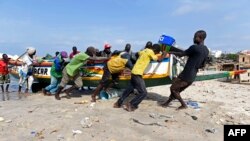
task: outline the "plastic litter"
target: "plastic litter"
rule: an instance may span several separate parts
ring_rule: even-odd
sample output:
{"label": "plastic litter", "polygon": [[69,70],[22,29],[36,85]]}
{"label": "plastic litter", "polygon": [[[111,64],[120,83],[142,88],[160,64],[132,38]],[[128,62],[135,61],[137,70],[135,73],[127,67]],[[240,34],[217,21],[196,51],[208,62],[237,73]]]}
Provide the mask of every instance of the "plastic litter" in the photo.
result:
{"label": "plastic litter", "polygon": [[11,123],[13,121],[11,120],[6,120],[5,123]]}
{"label": "plastic litter", "polygon": [[92,126],[92,122],[91,122],[89,117],[86,117],[80,121],[81,124],[83,128],[90,128]]}
{"label": "plastic litter", "polygon": [[83,100],[79,102],[74,102],[74,104],[84,104],[88,103],[88,100]]}
{"label": "plastic litter", "polygon": [[199,109],[200,108],[198,103],[194,101],[188,101],[187,104],[188,106],[194,109]]}
{"label": "plastic litter", "polygon": [[2,117],[0,117],[0,122],[4,121],[5,119]]}
{"label": "plastic litter", "polygon": [[32,137],[35,137],[37,133],[38,132],[32,131],[31,133]]}
{"label": "plastic litter", "polygon": [[215,133],[217,130],[214,128],[210,128],[212,129],[207,129],[204,131],[211,133]]}
{"label": "plastic litter", "polygon": [[105,91],[103,89],[100,93],[100,98],[103,100],[105,100],[120,96],[121,96],[123,91],[119,89],[120,90],[116,89],[109,89]]}
{"label": "plastic litter", "polygon": [[80,130],[72,130],[73,134],[73,135],[78,134],[82,134],[82,131]]}
{"label": "plastic litter", "polygon": [[150,113],[149,116],[149,117],[154,118],[171,118],[172,120],[173,116],[174,115],[163,115],[154,113]]}
{"label": "plastic litter", "polygon": [[89,105],[91,109],[92,108],[95,106],[95,102],[93,102]]}
{"label": "plastic litter", "polygon": [[60,135],[57,136],[57,140],[60,141],[61,141],[65,140],[64,136],[60,134]]}

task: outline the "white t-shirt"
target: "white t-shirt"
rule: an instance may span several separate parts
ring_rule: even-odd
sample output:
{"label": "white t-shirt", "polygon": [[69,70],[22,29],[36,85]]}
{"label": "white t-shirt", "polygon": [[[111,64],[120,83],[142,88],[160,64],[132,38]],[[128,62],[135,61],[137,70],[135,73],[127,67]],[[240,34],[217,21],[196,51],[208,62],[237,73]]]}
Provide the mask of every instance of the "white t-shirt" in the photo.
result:
{"label": "white t-shirt", "polygon": [[33,68],[32,67],[33,59],[29,57],[31,56],[27,55],[29,54],[25,54],[22,59],[23,64],[22,64],[21,68],[24,73],[27,73],[29,69]]}

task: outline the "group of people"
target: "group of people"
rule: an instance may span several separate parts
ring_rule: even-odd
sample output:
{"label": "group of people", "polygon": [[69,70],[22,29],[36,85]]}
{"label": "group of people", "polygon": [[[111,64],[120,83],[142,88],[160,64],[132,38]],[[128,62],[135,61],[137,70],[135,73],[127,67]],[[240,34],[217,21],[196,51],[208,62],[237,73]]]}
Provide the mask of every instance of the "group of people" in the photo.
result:
{"label": "group of people", "polygon": [[[28,84],[26,86],[25,93],[28,93],[29,89],[30,90],[34,79],[32,75],[33,71],[32,67],[34,64],[33,57],[36,53],[36,52],[35,48],[29,47],[26,52],[20,56],[17,60],[21,57],[23,58],[21,62],[19,62],[21,65],[21,67],[19,71],[19,75],[20,79],[19,80],[19,84],[18,93],[21,93],[22,88],[24,84]],[[3,95],[3,98],[1,99],[5,100],[4,93],[9,93],[9,87],[10,81],[9,70],[10,68],[9,63],[10,59],[7,54],[2,54],[2,59],[0,59],[0,84]],[[4,88],[4,84],[6,85],[5,90]],[[9,99],[9,97],[7,94],[7,99]],[[17,64],[18,62],[19,61],[14,62]]]}
{"label": "group of people", "polygon": [[[197,74],[199,68],[203,67],[209,52],[207,48],[204,44],[204,41],[206,37],[206,32],[203,30],[199,30],[194,34],[193,43],[187,50],[183,51],[172,46],[168,47],[164,44],[160,43],[156,44],[152,44],[152,42],[147,42],[145,48],[135,54],[135,58],[131,56],[131,44],[126,44],[124,51],[117,51],[111,52],[111,47],[109,44],[105,44],[103,52],[93,47],[88,47],[85,52],[78,51],[76,47],[72,48],[73,52],[69,56],[70,62],[66,64],[65,60],[68,56],[67,52],[63,51],[58,53],[55,57],[51,69],[51,84],[43,89],[43,94],[48,95],[55,94],[55,99],[60,100],[60,93],[65,92],[67,97],[70,98],[70,92],[75,89],[83,87],[83,84],[80,72],[80,68],[89,61],[106,60],[103,69],[104,73],[100,82],[91,96],[91,101],[96,103],[96,97],[102,89],[106,89],[117,84],[120,73],[126,68],[131,69],[131,78],[130,83],[124,91],[122,95],[113,106],[115,108],[120,108],[124,104],[124,109],[130,112],[136,110],[141,102],[147,95],[147,89],[143,78],[143,74],[151,59],[159,62],[163,60],[167,53],[176,55],[180,57],[184,56],[188,56],[188,59],[183,71],[179,75],[178,77],[174,78],[170,90],[171,94],[167,100],[161,105],[164,107],[168,106],[173,100],[177,99],[182,105],[177,109],[184,109],[188,107],[179,94],[193,83]],[[30,88],[33,80],[32,73],[32,66],[34,62],[32,59],[36,52],[35,48],[29,48],[22,61],[22,67],[20,71],[19,93],[25,81],[27,82],[27,86],[26,93]],[[6,93],[8,90],[9,84],[8,69],[6,64],[8,64],[8,57],[4,53],[2,59],[0,62],[0,84],[3,92],[4,92],[3,83],[6,83]],[[124,103],[124,101],[134,90],[135,89],[139,92],[129,103]],[[64,90],[65,87],[71,79],[75,84]],[[111,83],[109,82],[111,77]]]}

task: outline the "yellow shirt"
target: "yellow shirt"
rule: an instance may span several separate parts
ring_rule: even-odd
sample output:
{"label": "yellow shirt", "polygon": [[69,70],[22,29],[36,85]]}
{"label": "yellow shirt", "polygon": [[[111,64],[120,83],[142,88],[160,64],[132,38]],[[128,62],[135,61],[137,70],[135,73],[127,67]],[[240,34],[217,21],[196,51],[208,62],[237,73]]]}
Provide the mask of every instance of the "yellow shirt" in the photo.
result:
{"label": "yellow shirt", "polygon": [[143,73],[150,62],[151,59],[155,61],[158,59],[158,58],[153,51],[154,50],[148,49],[147,48],[139,52],[139,57],[136,62],[132,70],[132,73],[136,75],[143,75]]}
{"label": "yellow shirt", "polygon": [[117,56],[112,56],[110,60],[108,61],[107,65],[109,70],[111,74],[118,73],[119,73],[125,69],[125,66],[128,60],[126,59],[121,58],[121,56],[119,55]]}

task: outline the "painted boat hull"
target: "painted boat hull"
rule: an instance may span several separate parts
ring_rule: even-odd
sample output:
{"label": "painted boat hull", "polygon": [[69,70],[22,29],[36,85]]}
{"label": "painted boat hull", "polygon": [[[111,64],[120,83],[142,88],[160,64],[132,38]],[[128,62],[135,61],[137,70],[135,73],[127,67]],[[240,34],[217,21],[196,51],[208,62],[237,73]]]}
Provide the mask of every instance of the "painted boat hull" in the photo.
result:
{"label": "painted boat hull", "polygon": [[[174,57],[169,57],[171,58],[166,58],[161,62],[151,61],[149,65],[147,67],[144,73],[143,78],[145,81],[147,87],[150,87],[162,85],[171,84],[171,78],[178,74],[172,74],[176,72],[177,71],[173,71],[175,66],[173,64],[171,60]],[[102,77],[103,71],[103,63],[101,62],[94,62],[96,63],[88,64],[80,69],[81,71],[83,83],[84,86],[96,87],[99,83]],[[38,65],[34,66],[33,75],[35,79],[34,87],[33,85],[32,87],[32,91],[35,92],[43,87],[50,84],[50,71],[52,63],[51,61],[45,61]],[[235,73],[236,72],[212,72],[214,73],[208,72],[202,72],[197,75],[196,81],[200,81],[214,79],[229,77],[231,75]],[[121,74],[119,77],[120,81],[119,82],[119,88],[126,88],[126,87],[129,83],[131,71],[127,69],[125,69]],[[14,78],[19,79],[19,73],[20,65],[16,65],[18,66],[12,67],[10,73]],[[14,64],[10,62],[10,64],[14,65]],[[69,84],[73,84],[71,81]]]}

